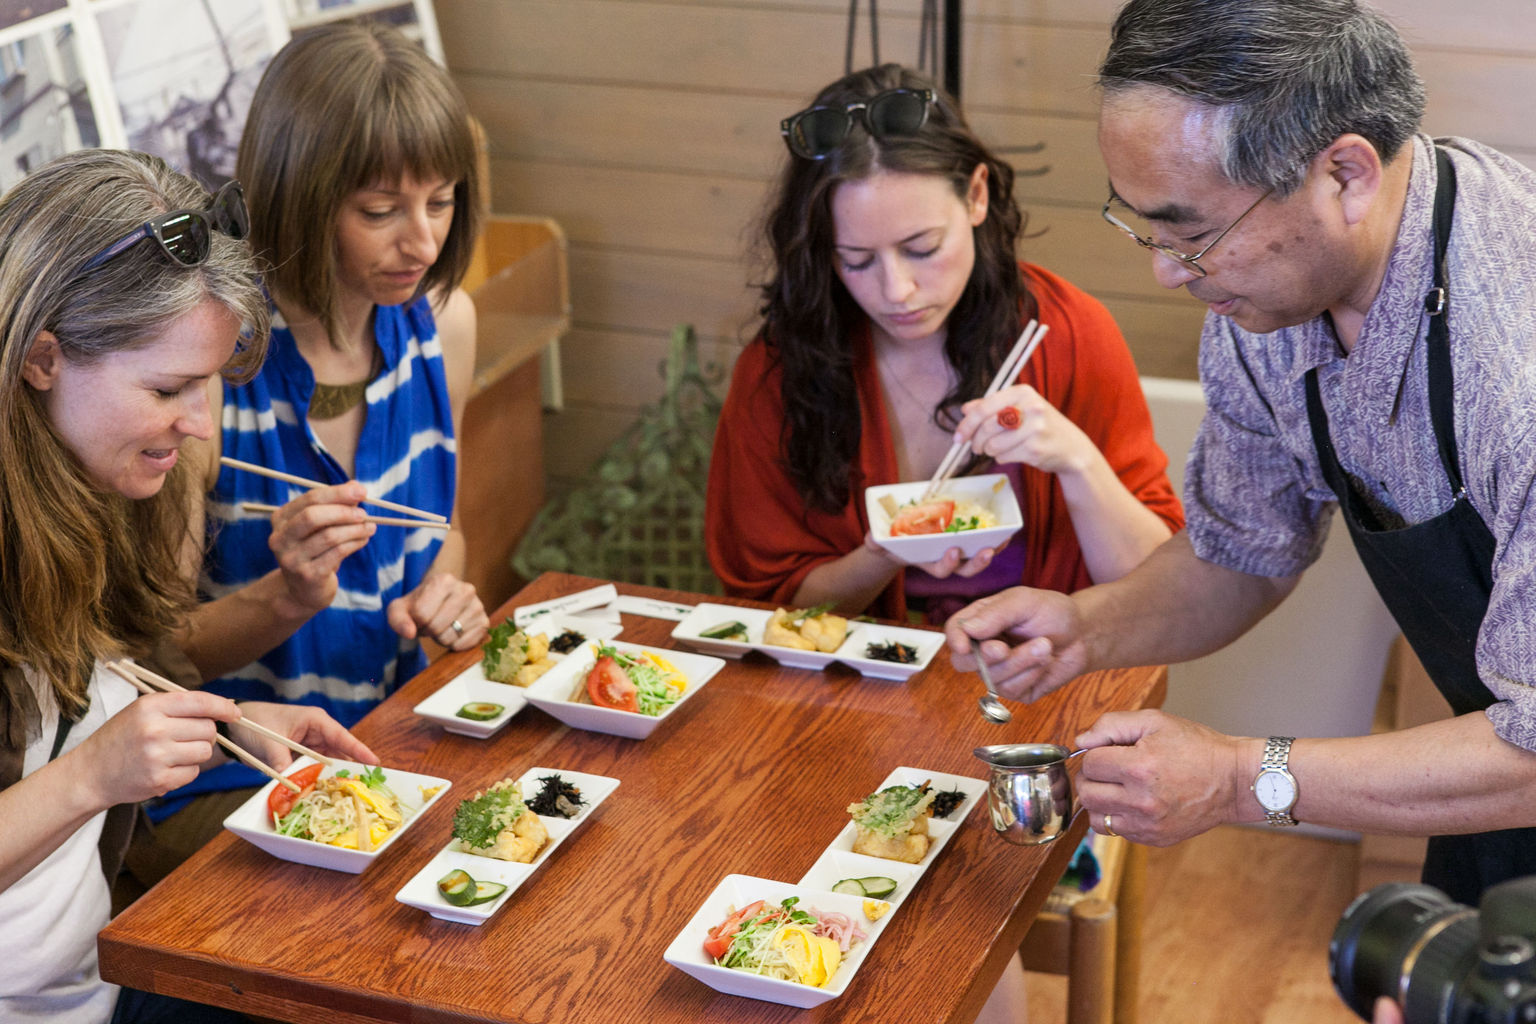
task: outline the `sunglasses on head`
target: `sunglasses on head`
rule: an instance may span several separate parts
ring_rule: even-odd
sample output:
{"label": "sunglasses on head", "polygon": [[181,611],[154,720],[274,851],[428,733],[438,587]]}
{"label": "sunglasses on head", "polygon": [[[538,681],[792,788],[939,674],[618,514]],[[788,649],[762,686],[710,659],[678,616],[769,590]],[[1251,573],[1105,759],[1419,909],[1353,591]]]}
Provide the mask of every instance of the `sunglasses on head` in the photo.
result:
{"label": "sunglasses on head", "polygon": [[153,239],[164,253],[183,266],[195,266],[207,261],[210,252],[212,231],[217,231],[233,239],[242,240],[249,235],[249,217],[242,186],[232,179],[221,187],[204,210],[185,209],[172,211],[153,218],[90,258],[82,267],[80,273],[88,272],[127,251],[145,239]]}
{"label": "sunglasses on head", "polygon": [[926,122],[929,108],[936,98],[934,90],[897,88],[880,92],[868,100],[833,106],[815,106],[799,112],[781,121],[781,132],[792,152],[806,159],[823,160],[846,139],[857,115],[871,136],[877,139],[915,135]]}

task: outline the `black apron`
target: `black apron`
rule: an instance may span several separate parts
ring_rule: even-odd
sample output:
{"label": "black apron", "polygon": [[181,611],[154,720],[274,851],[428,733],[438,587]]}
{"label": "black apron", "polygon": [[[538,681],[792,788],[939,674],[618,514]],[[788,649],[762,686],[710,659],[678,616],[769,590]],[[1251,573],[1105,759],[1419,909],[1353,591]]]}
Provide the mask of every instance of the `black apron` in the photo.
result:
{"label": "black apron", "polygon": [[[1455,173],[1443,151],[1436,147],[1437,185],[1434,214],[1435,286],[1424,300],[1430,315],[1427,343],[1427,380],[1431,418],[1442,465],[1455,498],[1449,510],[1429,520],[1397,529],[1386,528],[1352,486],[1336,457],[1313,368],[1306,375],[1307,410],[1321,471],[1338,499],[1341,513],[1362,561],[1378,592],[1434,683],[1457,716],[1483,710],[1496,701],[1476,671],[1475,643],[1490,600],[1495,539],[1472,505],[1463,484],[1454,433],[1452,364],[1449,349],[1447,274],[1445,261],[1455,197]],[[1461,903],[1476,906],[1483,890],[1492,884],[1536,872],[1536,827],[1430,838],[1422,879]]]}

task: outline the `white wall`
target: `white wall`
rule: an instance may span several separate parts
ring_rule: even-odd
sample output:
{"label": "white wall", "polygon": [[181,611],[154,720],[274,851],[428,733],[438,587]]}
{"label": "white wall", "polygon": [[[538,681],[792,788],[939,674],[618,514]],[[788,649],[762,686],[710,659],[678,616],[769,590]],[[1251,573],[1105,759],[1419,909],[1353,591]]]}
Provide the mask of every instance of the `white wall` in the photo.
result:
{"label": "white wall", "polygon": [[[1287,600],[1251,631],[1221,651],[1186,664],[1170,666],[1167,711],[1199,721],[1228,734],[1253,736],[1290,735],[1299,737],[1360,735],[1369,733],[1389,648],[1398,630],[1359,561],[1344,524],[1336,517],[1324,550]],[[1146,377],[1142,381],[1152,413],[1157,440],[1170,457],[1170,478],[1182,493],[1185,458],[1205,408],[1199,382]],[[1313,827],[1314,833],[1340,836],[1354,834]]]}

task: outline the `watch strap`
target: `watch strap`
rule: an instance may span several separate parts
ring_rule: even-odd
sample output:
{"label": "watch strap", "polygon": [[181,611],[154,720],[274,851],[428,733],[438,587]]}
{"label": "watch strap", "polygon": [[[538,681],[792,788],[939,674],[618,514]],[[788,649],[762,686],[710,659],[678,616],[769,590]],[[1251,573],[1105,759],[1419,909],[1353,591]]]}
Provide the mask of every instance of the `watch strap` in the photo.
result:
{"label": "watch strap", "polygon": [[[1299,793],[1299,787],[1295,786],[1294,776],[1289,771],[1288,762],[1290,749],[1295,737],[1274,736],[1268,738],[1261,761],[1260,773],[1273,770],[1282,772],[1292,779],[1293,793]],[[1295,826],[1300,823],[1289,813],[1289,808],[1282,810],[1270,810],[1266,808],[1266,820],[1271,826],[1284,827]]]}

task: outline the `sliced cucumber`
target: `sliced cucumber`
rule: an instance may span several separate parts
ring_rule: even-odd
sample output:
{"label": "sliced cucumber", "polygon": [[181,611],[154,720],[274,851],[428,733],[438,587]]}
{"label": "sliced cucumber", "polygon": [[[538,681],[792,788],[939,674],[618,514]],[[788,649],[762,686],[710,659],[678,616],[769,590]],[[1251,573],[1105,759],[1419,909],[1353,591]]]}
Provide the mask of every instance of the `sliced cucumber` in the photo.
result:
{"label": "sliced cucumber", "polygon": [[898,884],[894,879],[883,876],[871,876],[862,878],[850,878],[840,880],[833,885],[832,891],[844,894],[877,898],[884,898],[894,892]]}
{"label": "sliced cucumber", "polygon": [[473,906],[486,903],[496,899],[506,891],[507,885],[496,882],[476,882],[474,895],[466,905]]}
{"label": "sliced cucumber", "polygon": [[439,891],[448,903],[455,906],[471,906],[477,895],[477,883],[468,873],[461,869],[454,869],[437,881]]}
{"label": "sliced cucumber", "polygon": [[490,702],[468,702],[457,711],[457,716],[476,721],[489,721],[502,714],[505,709],[504,705]]}
{"label": "sliced cucumber", "polygon": [[699,637],[709,639],[734,640],[747,641],[748,632],[746,625],[738,621],[729,621],[700,632]]}

